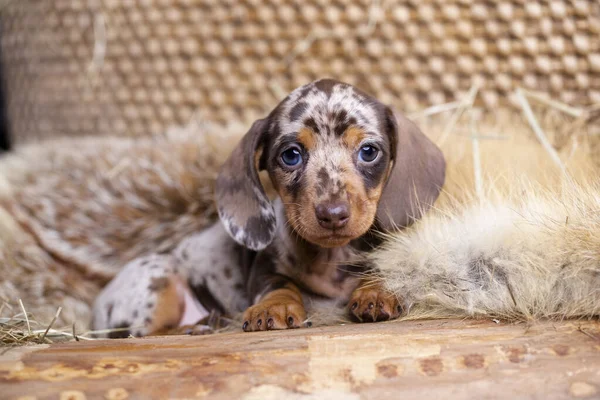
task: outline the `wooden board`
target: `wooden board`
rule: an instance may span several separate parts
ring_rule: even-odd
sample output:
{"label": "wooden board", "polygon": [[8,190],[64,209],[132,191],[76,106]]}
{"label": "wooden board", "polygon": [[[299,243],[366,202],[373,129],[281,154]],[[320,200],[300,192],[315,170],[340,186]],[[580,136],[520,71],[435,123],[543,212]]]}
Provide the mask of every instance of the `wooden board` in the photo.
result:
{"label": "wooden board", "polygon": [[209,398],[214,399],[435,399],[532,398],[537,399],[600,398],[600,322],[546,322],[533,325],[496,323],[488,321],[451,321],[445,320],[354,325],[275,332],[239,333],[191,337],[162,337],[73,343],[12,349],[0,356],[0,398],[73,399]]}

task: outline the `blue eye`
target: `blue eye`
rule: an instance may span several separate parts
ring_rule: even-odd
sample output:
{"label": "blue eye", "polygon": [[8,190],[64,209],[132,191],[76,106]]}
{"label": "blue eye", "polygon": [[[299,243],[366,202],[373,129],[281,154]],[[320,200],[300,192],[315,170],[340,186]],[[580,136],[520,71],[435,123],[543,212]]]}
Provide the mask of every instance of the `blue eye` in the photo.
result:
{"label": "blue eye", "polygon": [[375,160],[377,158],[379,151],[377,148],[371,145],[365,145],[363,146],[362,146],[359,152],[359,159],[364,162],[371,162]]}
{"label": "blue eye", "polygon": [[290,148],[281,153],[281,159],[286,166],[290,166],[291,167],[299,165],[302,161],[302,157],[300,152],[299,149],[295,148]]}

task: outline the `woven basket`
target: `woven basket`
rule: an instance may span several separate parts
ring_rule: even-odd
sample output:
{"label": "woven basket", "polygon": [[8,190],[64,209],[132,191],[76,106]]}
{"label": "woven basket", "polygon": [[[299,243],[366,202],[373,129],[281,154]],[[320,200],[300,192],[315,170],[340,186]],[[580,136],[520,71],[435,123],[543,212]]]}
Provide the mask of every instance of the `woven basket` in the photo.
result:
{"label": "woven basket", "polygon": [[145,135],[161,132],[171,125],[187,123],[194,114],[212,122],[247,121],[267,113],[290,89],[320,77],[333,77],[358,85],[388,103],[409,111],[428,105],[452,101],[476,84],[481,85],[479,105],[490,108],[511,104],[511,93],[517,85],[548,93],[552,97],[574,105],[586,105],[600,101],[600,3],[595,0],[511,1],[451,0],[376,1],[358,0],[244,0],[9,0],[0,13],[2,62],[13,141],[18,144],[39,137],[92,134]]}

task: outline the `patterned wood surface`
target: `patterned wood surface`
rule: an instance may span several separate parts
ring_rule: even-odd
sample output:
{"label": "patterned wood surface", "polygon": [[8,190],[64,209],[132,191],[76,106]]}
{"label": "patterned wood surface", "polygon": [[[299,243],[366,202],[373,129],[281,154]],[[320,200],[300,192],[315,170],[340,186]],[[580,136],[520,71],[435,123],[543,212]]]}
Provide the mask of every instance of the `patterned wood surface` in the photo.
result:
{"label": "patterned wood surface", "polygon": [[507,399],[526,398],[543,399],[600,398],[600,322],[567,322],[512,325],[487,321],[435,321],[370,324],[248,334],[236,333],[198,337],[168,337],[86,342],[13,349],[0,356],[0,397],[4,399],[119,399],[164,398],[257,399],[435,399]]}

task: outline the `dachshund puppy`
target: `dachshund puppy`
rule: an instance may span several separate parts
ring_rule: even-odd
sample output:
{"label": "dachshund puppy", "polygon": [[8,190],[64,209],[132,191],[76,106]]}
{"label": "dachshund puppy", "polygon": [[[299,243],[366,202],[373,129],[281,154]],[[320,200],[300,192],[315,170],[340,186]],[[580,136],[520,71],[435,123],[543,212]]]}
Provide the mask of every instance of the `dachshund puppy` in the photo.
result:
{"label": "dachshund puppy", "polygon": [[[214,309],[227,314],[245,310],[242,329],[246,331],[298,328],[304,325],[306,315],[302,292],[348,301],[349,313],[358,321],[381,321],[398,317],[403,309],[398,299],[388,294],[380,284],[360,277],[360,254],[378,243],[376,232],[384,232],[408,226],[434,203],[444,183],[445,163],[442,153],[414,124],[367,94],[347,84],[325,78],[296,89],[265,118],[255,122],[223,166],[216,183],[216,198],[220,221],[206,231],[187,239],[170,255],[156,255],[131,262],[104,290],[95,305],[95,324],[97,328],[136,327],[135,334],[142,335],[194,322]],[[268,197],[259,178],[260,170],[265,170],[278,196],[273,202]]]}

